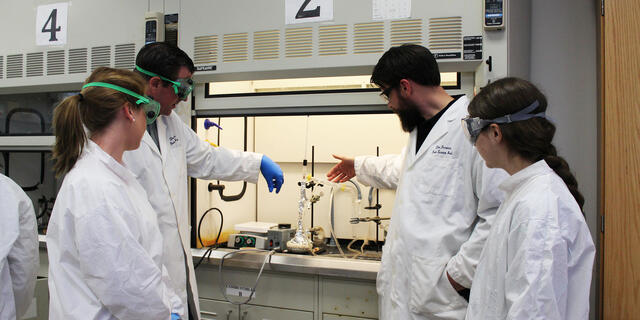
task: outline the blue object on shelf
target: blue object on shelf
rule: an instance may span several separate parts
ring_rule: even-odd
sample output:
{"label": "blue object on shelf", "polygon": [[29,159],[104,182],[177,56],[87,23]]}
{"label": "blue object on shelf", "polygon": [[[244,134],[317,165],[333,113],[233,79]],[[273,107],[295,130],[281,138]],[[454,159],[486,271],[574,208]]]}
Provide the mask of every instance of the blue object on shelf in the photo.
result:
{"label": "blue object on shelf", "polygon": [[212,121],[208,120],[210,119],[205,119],[204,126],[204,127],[207,131],[210,127],[214,126],[222,130],[222,127],[216,123]]}

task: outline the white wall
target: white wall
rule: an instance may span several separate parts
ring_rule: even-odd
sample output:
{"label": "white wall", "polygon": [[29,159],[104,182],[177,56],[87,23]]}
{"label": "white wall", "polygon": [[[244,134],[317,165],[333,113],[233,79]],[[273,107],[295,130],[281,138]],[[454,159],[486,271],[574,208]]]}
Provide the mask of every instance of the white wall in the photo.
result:
{"label": "white wall", "polygon": [[[557,128],[555,143],[559,154],[567,160],[578,181],[580,190],[586,199],[584,209],[589,227],[595,243],[597,239],[597,206],[598,196],[597,191],[598,179],[597,164],[598,160],[597,145],[598,124],[597,83],[597,39],[596,26],[598,9],[594,0],[537,0],[532,2],[531,80],[546,94],[549,102],[549,112],[555,121]],[[594,275],[592,282],[590,319],[596,319],[595,291],[597,280]]]}

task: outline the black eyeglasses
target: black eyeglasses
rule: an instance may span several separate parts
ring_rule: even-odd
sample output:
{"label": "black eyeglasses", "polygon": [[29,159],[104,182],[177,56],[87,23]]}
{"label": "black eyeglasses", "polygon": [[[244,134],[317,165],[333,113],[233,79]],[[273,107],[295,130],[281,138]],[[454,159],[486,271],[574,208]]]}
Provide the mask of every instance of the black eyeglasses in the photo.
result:
{"label": "black eyeglasses", "polygon": [[388,87],[381,92],[380,95],[382,97],[386,100],[389,101],[389,97],[391,92],[396,86],[392,86]]}

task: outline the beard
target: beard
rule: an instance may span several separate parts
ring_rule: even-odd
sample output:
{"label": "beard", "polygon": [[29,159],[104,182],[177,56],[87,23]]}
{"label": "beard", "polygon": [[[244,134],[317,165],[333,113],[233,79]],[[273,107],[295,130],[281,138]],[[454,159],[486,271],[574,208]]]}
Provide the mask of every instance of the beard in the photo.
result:
{"label": "beard", "polygon": [[411,132],[418,124],[422,123],[425,119],[418,110],[418,107],[414,104],[404,99],[400,99],[398,107],[395,112],[398,116],[400,120],[403,131],[407,132]]}

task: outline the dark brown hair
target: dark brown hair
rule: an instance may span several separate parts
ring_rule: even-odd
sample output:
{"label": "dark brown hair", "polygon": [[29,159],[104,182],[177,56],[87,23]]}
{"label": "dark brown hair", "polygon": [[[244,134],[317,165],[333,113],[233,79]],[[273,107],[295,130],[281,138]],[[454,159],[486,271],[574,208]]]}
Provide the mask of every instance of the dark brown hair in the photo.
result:
{"label": "dark brown hair", "polygon": [[[80,94],[68,97],[61,102],[54,110],[53,119],[53,127],[56,138],[52,153],[52,157],[55,162],[53,169],[58,177],[66,173],[73,168],[82,151],[87,139],[85,127],[90,134],[98,133],[109,125],[113,120],[118,112],[126,102],[130,102],[132,107],[137,110],[140,106],[136,104],[137,98],[113,89],[101,87],[88,87],[81,90]],[[146,83],[142,77],[131,71],[101,67],[94,70],[90,76],[85,80],[85,84],[91,82],[103,82],[113,84],[143,95]]]}
{"label": "dark brown hair", "polygon": [[[555,146],[551,143],[556,130],[555,125],[545,118],[536,117],[526,120],[503,124],[499,124],[504,139],[510,151],[515,153],[527,160],[534,162],[544,159],[547,163],[564,182],[582,210],[584,203],[584,198],[579,191],[577,180],[571,172],[567,162],[563,158],[558,156]],[[530,113],[544,112],[547,108],[547,99],[538,88],[528,81],[517,78],[503,78],[492,83],[483,88],[477,96],[473,98],[468,108],[470,117],[478,117],[482,119],[493,119],[518,112],[538,100],[539,107]]]}
{"label": "dark brown hair", "polygon": [[370,81],[381,87],[393,87],[398,85],[402,79],[409,79],[425,86],[440,86],[441,82],[439,67],[432,53],[426,48],[422,46],[413,44],[404,44],[400,46],[390,48],[379,60],[374,68]]}

